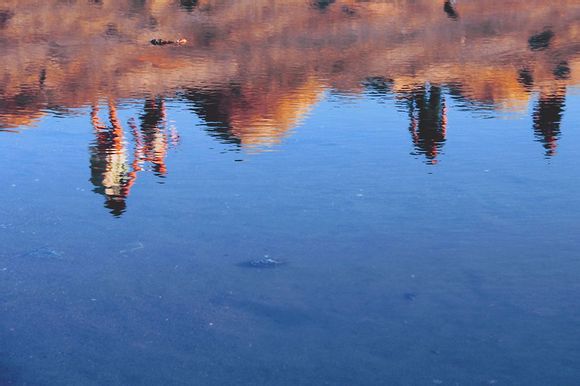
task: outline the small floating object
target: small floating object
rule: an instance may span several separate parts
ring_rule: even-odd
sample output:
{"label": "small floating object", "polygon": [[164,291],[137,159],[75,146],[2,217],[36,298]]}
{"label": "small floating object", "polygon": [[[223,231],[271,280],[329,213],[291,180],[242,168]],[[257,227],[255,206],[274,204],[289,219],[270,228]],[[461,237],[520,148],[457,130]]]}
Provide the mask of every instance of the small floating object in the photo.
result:
{"label": "small floating object", "polygon": [[168,45],[184,45],[187,43],[187,39],[183,38],[175,40],[156,39],[153,39],[149,42],[153,45],[161,46]]}
{"label": "small floating object", "polygon": [[356,11],[352,8],[347,6],[343,6],[341,9],[343,13],[345,13],[347,15],[352,16],[356,15]]}
{"label": "small floating object", "polygon": [[286,264],[286,262],[273,259],[269,257],[264,257],[266,258],[256,260],[252,260],[238,264],[242,267],[253,268],[274,268]]}

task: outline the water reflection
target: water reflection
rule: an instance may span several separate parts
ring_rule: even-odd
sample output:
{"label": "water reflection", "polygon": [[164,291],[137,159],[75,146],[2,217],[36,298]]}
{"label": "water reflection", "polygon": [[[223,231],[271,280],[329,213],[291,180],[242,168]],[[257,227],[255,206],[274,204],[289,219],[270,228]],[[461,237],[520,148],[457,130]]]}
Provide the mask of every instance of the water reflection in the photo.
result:
{"label": "water reflection", "polygon": [[[147,170],[147,164],[151,165],[151,171],[159,177],[164,177],[167,172],[165,160],[169,145],[176,146],[179,141],[179,136],[175,129],[167,130],[165,126],[165,105],[162,98],[155,98],[145,100],[144,111],[140,118],[141,123],[138,128],[133,117],[129,121],[131,144],[127,141],[125,131],[118,117],[116,103],[111,101],[108,105],[109,113],[109,125],[103,124],[99,117],[99,109],[97,105],[93,105],[91,109],[91,120],[95,136],[95,140],[90,148],[90,155],[91,182],[95,187],[93,191],[105,196],[105,206],[115,216],[121,216],[126,209],[126,201],[140,171]],[[128,154],[132,145],[132,156]]]}
{"label": "water reflection", "polygon": [[194,9],[197,5],[197,0],[180,0],[180,7],[186,11],[189,12],[193,12]]}
{"label": "water reflection", "polygon": [[534,35],[529,38],[528,42],[531,50],[536,51],[540,51],[549,48],[551,42],[554,37],[554,33],[550,29],[546,29],[546,30],[540,33]]}
{"label": "water reflection", "polygon": [[294,127],[298,125],[312,107],[321,97],[322,88],[315,79],[287,79],[284,84],[280,84],[278,79],[264,79],[255,82],[248,81],[244,84],[229,84],[209,89],[188,89],[183,93],[183,97],[190,107],[207,125],[208,133],[226,143],[233,144],[247,148],[258,149],[279,143]]}
{"label": "water reflection", "polygon": [[456,7],[456,1],[454,0],[446,0],[444,3],[444,8],[443,6],[444,11],[450,19],[455,20],[459,19],[459,15],[455,7]]}
{"label": "water reflection", "polygon": [[560,130],[560,126],[564,110],[566,97],[566,88],[562,86],[554,89],[541,92],[537,104],[534,109],[533,120],[534,131],[536,136],[546,150],[545,155],[549,157],[556,154],[557,141],[561,135]]}
{"label": "water reflection", "polygon": [[437,156],[441,151],[446,139],[447,116],[444,89],[439,85],[426,83],[422,84],[411,85],[397,92],[393,88],[394,84],[393,79],[379,78],[368,78],[364,83],[367,90],[371,96],[387,99],[395,99],[398,107],[408,115],[409,121],[409,130],[415,151],[411,154],[425,156],[427,164],[433,165],[437,163]]}
{"label": "water reflection", "polygon": [[[3,0],[0,4],[0,124],[3,152],[0,276],[0,385],[76,384],[341,385],[568,385],[578,383],[578,273],[580,184],[577,167],[580,45],[580,1],[574,0],[90,0]],[[188,41],[185,45],[151,45],[153,39]]]}
{"label": "water reflection", "polygon": [[409,128],[417,154],[424,154],[430,164],[434,164],[437,162],[436,158],[445,141],[447,119],[446,114],[445,99],[443,95],[441,87],[436,85],[421,85],[410,90],[409,94],[406,98],[409,114],[410,124]]}
{"label": "water reflection", "polygon": [[[556,5],[537,0],[470,2],[418,0],[414,2],[325,0],[294,0],[241,2],[232,0],[166,1],[161,0],[64,2],[57,0],[42,2],[8,0],[0,8],[0,45],[3,55],[0,77],[0,130],[13,131],[31,125],[45,115],[93,105],[91,119],[96,138],[91,147],[92,181],[114,215],[121,215],[138,172],[147,167],[161,179],[167,174],[166,153],[179,136],[166,127],[164,99],[170,98],[186,106],[205,122],[208,134],[229,145],[255,151],[278,144],[296,128],[327,92],[351,95],[367,95],[391,100],[408,115],[413,153],[434,166],[440,158],[447,132],[447,109],[452,106],[473,111],[526,113],[529,102],[537,100],[532,117],[534,135],[545,147],[548,158],[554,155],[566,106],[566,88],[579,84],[580,38],[576,0],[559,0]],[[127,132],[117,118],[116,103],[110,101],[108,124],[99,122],[96,100],[122,101],[130,99],[143,101],[143,114],[127,123]],[[183,39],[187,39],[188,45],[157,47],[148,44],[153,39]]]}

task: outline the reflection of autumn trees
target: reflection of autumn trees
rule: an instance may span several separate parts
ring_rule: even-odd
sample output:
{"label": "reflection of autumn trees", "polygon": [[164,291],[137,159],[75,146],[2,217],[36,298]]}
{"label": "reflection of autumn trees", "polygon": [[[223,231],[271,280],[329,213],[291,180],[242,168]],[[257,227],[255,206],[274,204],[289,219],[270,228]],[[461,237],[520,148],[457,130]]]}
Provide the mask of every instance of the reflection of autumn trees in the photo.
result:
{"label": "reflection of autumn trees", "polygon": [[193,111],[207,123],[209,133],[226,142],[240,144],[244,146],[268,145],[276,143],[290,130],[299,123],[301,119],[320,98],[321,90],[317,81],[313,79],[300,80],[296,82],[300,87],[295,86],[294,81],[282,82],[277,79],[261,79],[252,84],[235,84],[223,85],[218,88],[209,90],[199,89],[187,89],[183,94],[186,101],[190,103]]}
{"label": "reflection of autumn trees", "polygon": [[436,164],[438,156],[446,139],[447,116],[445,92],[440,85],[426,83],[422,84],[409,85],[408,88],[400,90],[396,93],[393,92],[393,80],[377,77],[367,79],[364,84],[370,96],[382,98],[395,97],[397,106],[407,112],[409,119],[409,130],[415,149],[414,154],[425,156],[428,164]]}
{"label": "reflection of autumn trees", "polygon": [[[364,90],[364,80],[370,78],[391,79],[389,93],[409,101],[411,131],[417,152],[434,158],[444,136],[443,125],[437,123],[429,129],[430,116],[442,115],[430,104],[439,99],[444,107],[445,92],[471,108],[501,109],[524,111],[534,94],[550,95],[579,81],[580,30],[577,26],[580,6],[576,0],[558,0],[548,3],[542,0],[433,1],[421,0],[410,2],[380,0],[364,2],[352,0],[276,0],[235,1],[231,0],[59,1],[4,0],[0,8],[0,48],[3,54],[0,70],[0,126],[8,128],[28,125],[48,110],[62,110],[89,105],[96,99],[145,98],[149,95],[184,96],[216,136],[246,146],[275,143],[290,130],[319,98],[325,88],[343,93],[358,93]],[[564,106],[565,93],[558,92],[559,98],[541,97],[534,120],[534,131],[541,134],[559,126],[547,111],[554,105]],[[153,47],[148,42],[153,38],[173,39],[184,36],[190,43],[184,47]],[[149,115],[153,120],[158,103],[150,100]],[[557,138],[559,134],[550,135],[536,134],[541,138]],[[156,159],[153,163],[162,171],[162,163]],[[144,128],[143,138],[153,139]]]}
{"label": "reflection of autumn trees", "polygon": [[[9,130],[30,125],[47,112],[64,113],[78,107],[90,106],[95,139],[90,148],[91,181],[95,191],[105,197],[105,206],[117,217],[124,212],[129,194],[140,173],[148,171],[163,179],[167,172],[166,158],[170,147],[180,140],[176,131],[167,127],[165,99],[179,98],[206,123],[207,132],[222,141],[245,147],[274,145],[295,128],[326,90],[342,94],[372,93],[390,99],[407,113],[414,152],[434,165],[439,159],[447,135],[447,107],[452,103],[471,109],[525,111],[533,100],[532,130],[550,157],[555,154],[566,103],[567,88],[580,83],[580,27],[580,3],[576,0],[488,0],[484,1],[428,0],[403,1],[311,0],[149,0],[145,1],[117,0],[60,1],[4,0],[0,6],[0,130]],[[116,100],[144,100],[141,114],[122,123],[119,117]],[[148,41],[158,38],[165,39],[187,38],[187,46],[154,47]],[[108,100],[108,118],[104,124],[99,115],[98,100]]]}
{"label": "reflection of autumn trees", "polygon": [[102,194],[106,197],[105,206],[110,209],[113,214],[117,216],[123,213],[126,205],[125,201],[136,178],[136,168],[129,165],[124,132],[117,116],[117,109],[115,103],[109,102],[109,126],[102,124],[98,116],[98,106],[92,106],[91,117],[96,139],[90,150],[91,181],[95,187],[95,192]]}
{"label": "reflection of autumn trees", "polygon": [[[94,191],[106,197],[105,205],[114,216],[119,216],[125,211],[127,198],[137,178],[137,173],[147,169],[147,165],[151,165],[151,171],[160,177],[165,176],[167,169],[165,161],[169,146],[178,144],[179,138],[176,132],[165,127],[165,106],[162,98],[154,98],[145,100],[144,111],[140,118],[141,123],[138,127],[133,118],[129,120],[131,142],[127,141],[127,134],[118,118],[116,102],[110,101],[108,105],[109,113],[109,125],[103,124],[99,117],[99,107],[94,103],[91,109],[91,120],[95,135],[95,139],[90,148],[91,183],[95,186]],[[132,155],[129,155],[131,146],[133,148]]]}

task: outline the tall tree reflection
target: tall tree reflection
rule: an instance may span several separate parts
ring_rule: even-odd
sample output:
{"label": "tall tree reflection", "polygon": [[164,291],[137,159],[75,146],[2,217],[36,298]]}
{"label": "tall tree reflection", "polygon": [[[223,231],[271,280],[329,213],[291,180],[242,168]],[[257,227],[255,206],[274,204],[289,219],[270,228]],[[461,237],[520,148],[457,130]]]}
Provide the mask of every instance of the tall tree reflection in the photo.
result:
{"label": "tall tree reflection", "polygon": [[538,102],[534,109],[533,118],[533,125],[535,136],[543,145],[546,151],[545,153],[546,157],[550,157],[556,154],[557,142],[561,135],[560,127],[565,107],[566,95],[566,89],[564,85],[547,90],[541,91]]}
{"label": "tall tree reflection", "polygon": [[409,130],[411,134],[416,154],[423,154],[427,159],[427,163],[432,164],[437,164],[437,156],[441,149],[446,139],[446,127],[447,123],[445,99],[440,86],[432,85],[422,85],[412,89],[408,96],[406,96],[410,122]]}
{"label": "tall tree reflection", "polygon": [[92,190],[105,196],[105,206],[115,216],[119,216],[126,210],[126,199],[136,178],[136,169],[129,164],[127,152],[127,145],[125,141],[123,129],[120,124],[117,114],[116,103],[109,101],[109,125],[104,125],[100,120],[98,114],[99,110],[97,106],[93,105],[91,111],[91,120],[96,138],[90,148],[91,183],[96,187]]}
{"label": "tall tree reflection", "polygon": [[[127,205],[126,201],[137,178],[137,173],[148,169],[146,165],[151,165],[151,172],[160,177],[164,177],[167,172],[166,159],[168,148],[177,145],[179,141],[179,136],[176,130],[166,128],[165,121],[165,104],[162,98],[152,98],[145,101],[143,113],[140,117],[140,126],[136,126],[134,118],[129,119],[130,134],[127,138],[118,117],[116,103],[111,101],[108,105],[109,111],[109,126],[100,122],[98,105],[94,104],[91,109],[91,120],[95,136],[95,140],[90,148],[90,154],[91,182],[95,187],[93,191],[105,196],[105,205],[115,217],[119,217],[125,212]],[[129,158],[130,148],[134,150]]]}

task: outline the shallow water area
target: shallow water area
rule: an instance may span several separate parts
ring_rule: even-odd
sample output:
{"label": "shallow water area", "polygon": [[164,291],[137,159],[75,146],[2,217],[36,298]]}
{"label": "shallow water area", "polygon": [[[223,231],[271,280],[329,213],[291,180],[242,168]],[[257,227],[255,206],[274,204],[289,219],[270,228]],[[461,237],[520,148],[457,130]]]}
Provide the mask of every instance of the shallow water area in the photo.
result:
{"label": "shallow water area", "polygon": [[[71,1],[6,0],[0,4],[0,155],[4,166],[0,172],[0,385],[136,384],[337,385],[569,385],[580,379],[579,295],[580,121],[580,6],[577,1],[364,1],[321,0]],[[153,39],[188,41],[180,44],[150,44]]]}

